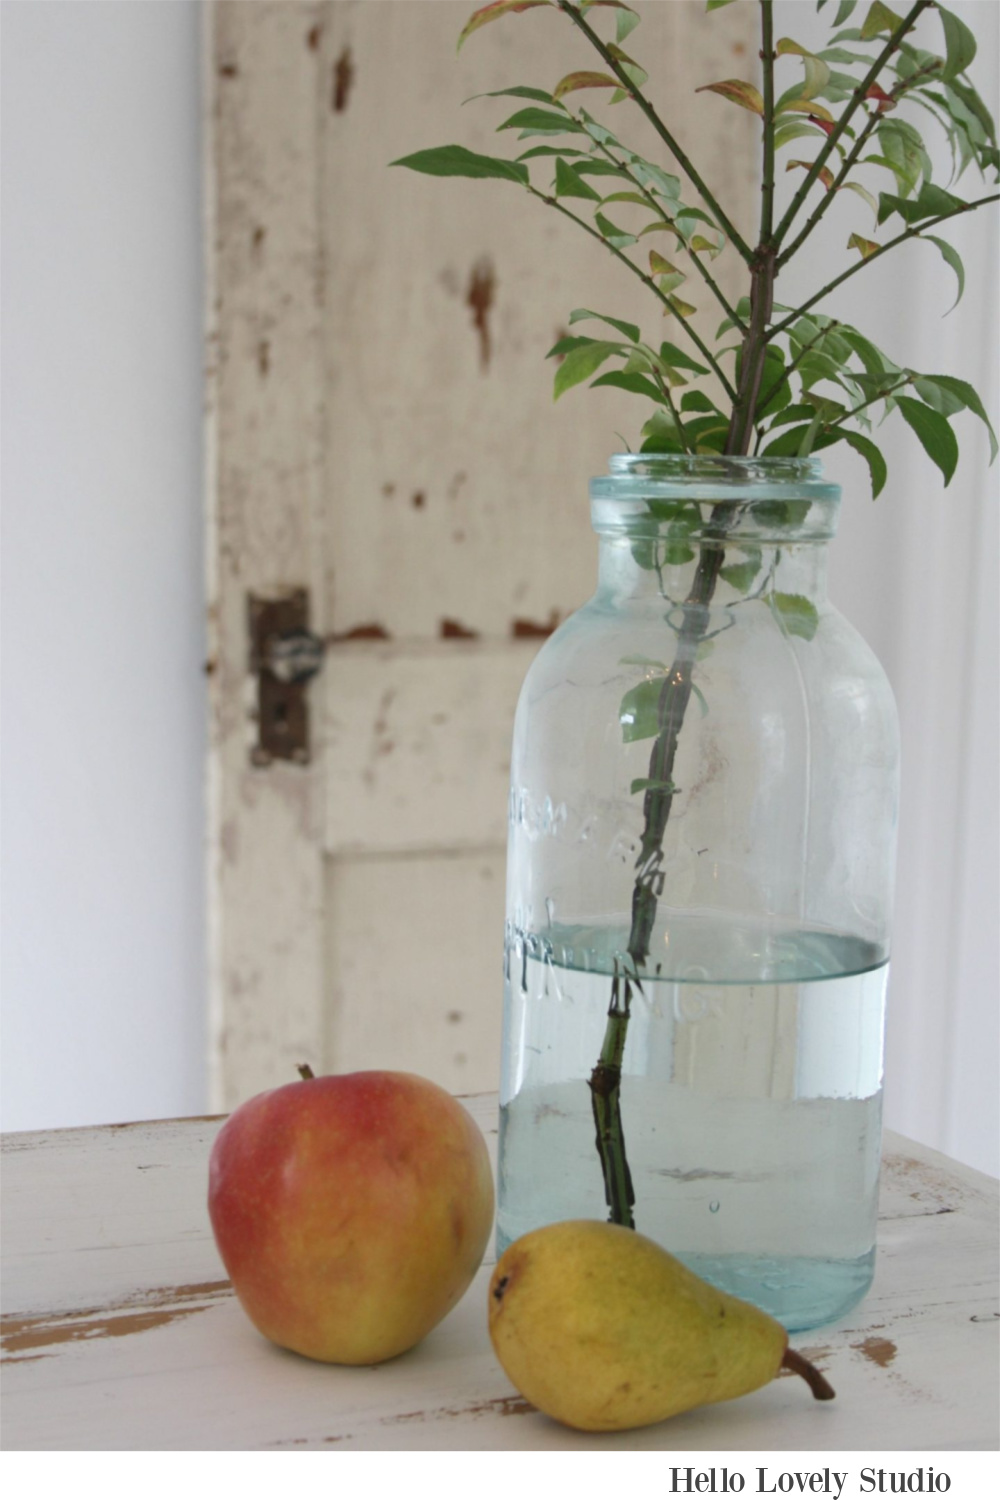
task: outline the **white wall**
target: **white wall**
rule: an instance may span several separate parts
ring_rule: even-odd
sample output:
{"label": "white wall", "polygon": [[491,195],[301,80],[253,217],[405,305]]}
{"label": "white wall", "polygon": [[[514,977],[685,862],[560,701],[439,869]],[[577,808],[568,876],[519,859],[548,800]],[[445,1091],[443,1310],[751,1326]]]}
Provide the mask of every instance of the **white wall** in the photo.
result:
{"label": "white wall", "polygon": [[3,3],[4,414],[3,521],[3,1128],[18,1129],[194,1113],[204,1108],[204,1022],[202,787],[204,749],[201,478],[201,321],[199,13],[189,0],[112,1]]}
{"label": "white wall", "polygon": [[[4,956],[3,1127],[10,1129],[192,1112],[203,1109],[202,702],[198,14],[190,0],[7,1],[3,6],[5,231]],[[891,483],[873,507],[860,459],[828,454],[828,469],[845,483],[844,521],[832,555],[832,594],[886,663],[900,702],[906,756],[887,1073],[888,1123],[996,1172],[997,483],[981,430],[968,416],[957,423],[964,456],[948,491],[897,419],[885,431]],[[942,322],[955,280],[932,247],[916,245],[858,277],[834,303],[902,361],[971,378],[996,410],[995,228],[983,217],[957,226],[971,284],[961,308]],[[783,292],[820,285],[841,266],[849,230],[867,231],[864,206],[845,193]],[[980,88],[995,99],[998,6],[957,2],[981,36]],[[808,41],[817,21],[811,2],[778,0],[778,32]]]}

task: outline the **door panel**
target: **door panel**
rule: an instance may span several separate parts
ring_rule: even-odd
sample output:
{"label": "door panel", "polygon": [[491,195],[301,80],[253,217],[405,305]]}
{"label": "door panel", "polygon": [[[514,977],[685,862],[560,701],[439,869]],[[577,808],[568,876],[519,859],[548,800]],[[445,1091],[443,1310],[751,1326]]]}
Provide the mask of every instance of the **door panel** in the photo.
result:
{"label": "door panel", "polygon": [[[543,636],[593,591],[596,546],[588,523],[586,483],[624,436],[636,446],[643,405],[622,391],[573,392],[553,405],[547,351],[576,305],[642,321],[651,340],[683,337],[645,307],[645,291],[575,227],[509,185],[424,178],[387,164],[407,151],[452,141],[502,155],[494,130],[519,101],[463,99],[520,82],[550,88],[570,69],[591,65],[585,44],[555,10],[513,15],[454,51],[468,7],[445,0],[220,0],[208,9],[207,74],[211,127],[208,204],[211,281],[209,465],[212,654],[211,845],[213,908],[213,1103],[221,1108],[293,1076],[296,1061],[337,1068],[408,1066],[456,1089],[496,1086],[501,990],[503,862],[511,724],[519,683]],[[693,86],[751,67],[755,6],[707,17],[700,1],[646,5],[633,48],[662,63],[656,95],[736,222],[746,229],[756,148],[754,120]],[[254,683],[248,676],[247,595],[308,587],[312,626],[328,643],[322,675],[311,685],[311,761],[252,766]],[[664,156],[625,103],[617,127],[658,161]],[[731,256],[715,268],[731,298],[742,291]],[[718,319],[706,296],[689,294],[706,329]]]}

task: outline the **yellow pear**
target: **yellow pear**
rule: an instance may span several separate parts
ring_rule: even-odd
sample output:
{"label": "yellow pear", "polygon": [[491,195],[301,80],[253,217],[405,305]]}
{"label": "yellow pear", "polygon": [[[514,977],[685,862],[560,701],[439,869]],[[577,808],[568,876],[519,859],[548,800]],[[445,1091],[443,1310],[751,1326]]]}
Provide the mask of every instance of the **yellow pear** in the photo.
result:
{"label": "yellow pear", "polygon": [[499,1361],[519,1392],[546,1414],[576,1429],[609,1432],[649,1425],[688,1409],[741,1396],[770,1382],[783,1365],[806,1377],[817,1399],[830,1399],[834,1393],[820,1373],[787,1346],[787,1331],[766,1313],[709,1285],[648,1238],[621,1226],[584,1220],[556,1223],[527,1234],[508,1247],[495,1268],[489,1291],[489,1333]]}

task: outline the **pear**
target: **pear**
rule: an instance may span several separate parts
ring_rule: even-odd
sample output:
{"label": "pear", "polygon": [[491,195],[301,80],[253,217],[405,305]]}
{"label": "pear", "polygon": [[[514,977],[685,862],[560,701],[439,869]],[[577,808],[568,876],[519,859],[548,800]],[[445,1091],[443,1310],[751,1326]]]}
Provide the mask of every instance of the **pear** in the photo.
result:
{"label": "pear", "polygon": [[821,1374],[787,1346],[786,1330],[766,1313],[709,1285],[651,1240],[632,1230],[606,1223],[579,1220],[556,1223],[528,1233],[509,1246],[495,1268],[489,1291],[489,1332],[498,1359],[518,1391],[543,1412],[569,1426],[588,1431],[613,1431],[645,1426],[700,1405],[733,1399],[769,1383],[784,1365],[807,1379],[817,1399],[830,1399],[835,1394]]}

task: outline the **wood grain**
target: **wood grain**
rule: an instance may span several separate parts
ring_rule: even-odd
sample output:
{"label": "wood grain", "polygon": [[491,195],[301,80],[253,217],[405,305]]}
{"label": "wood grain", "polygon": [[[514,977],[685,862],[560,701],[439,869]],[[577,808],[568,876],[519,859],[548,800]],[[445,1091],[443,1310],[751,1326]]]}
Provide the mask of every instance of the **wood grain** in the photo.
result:
{"label": "wood grain", "polygon": [[[886,1139],[877,1278],[868,1299],[841,1323],[796,1339],[837,1389],[837,1401],[817,1406],[797,1379],[783,1379],[739,1402],[705,1408],[642,1431],[598,1438],[571,1432],[538,1415],[511,1387],[493,1357],[486,1331],[485,1302],[491,1254],[459,1307],[415,1350],[380,1367],[349,1369],[314,1364],[267,1344],[248,1323],[229,1287],[210,1234],[205,1205],[207,1157],[221,1117],[11,1136],[4,1138],[2,1434],[5,1449],[351,1449],[807,1451],[984,1449],[997,1447],[997,1183],[894,1135]],[[463,1100],[480,1125],[496,1160],[497,1100],[492,1094]]]}

